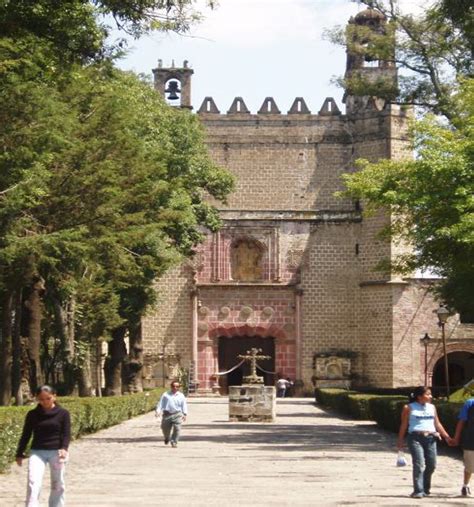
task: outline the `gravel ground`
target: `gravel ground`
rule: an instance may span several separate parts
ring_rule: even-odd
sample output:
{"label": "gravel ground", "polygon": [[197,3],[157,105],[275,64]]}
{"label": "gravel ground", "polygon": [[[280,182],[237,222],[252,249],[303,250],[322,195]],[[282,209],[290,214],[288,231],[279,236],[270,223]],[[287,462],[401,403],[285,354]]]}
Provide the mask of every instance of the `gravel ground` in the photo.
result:
{"label": "gravel ground", "polygon": [[[460,497],[462,463],[457,452],[450,449],[441,450],[434,478],[432,496],[421,500],[411,500],[411,466],[396,468],[395,436],[377,428],[372,422],[348,420],[314,406],[312,399],[292,398],[277,401],[277,423],[271,424],[227,422],[227,398],[190,398],[189,403],[189,418],[183,428],[181,440],[176,450],[163,444],[157,420],[152,412],[72,443],[67,475],[67,506],[156,506],[165,504],[195,506],[254,506],[375,505],[469,505],[473,500]],[[10,474],[0,475],[0,503],[1,507],[23,505],[26,482],[26,465],[21,468],[14,466]],[[49,483],[46,479],[42,497],[42,505],[47,505]]]}

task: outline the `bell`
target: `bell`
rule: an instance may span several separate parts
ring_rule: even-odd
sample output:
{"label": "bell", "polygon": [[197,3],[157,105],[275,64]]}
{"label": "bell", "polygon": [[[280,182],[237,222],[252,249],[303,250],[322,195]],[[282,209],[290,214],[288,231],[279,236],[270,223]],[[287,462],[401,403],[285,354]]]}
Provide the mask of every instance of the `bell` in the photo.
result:
{"label": "bell", "polygon": [[165,93],[168,93],[168,100],[175,100],[179,99],[178,93],[182,92],[179,88],[179,84],[178,81],[170,81],[167,88],[165,89]]}

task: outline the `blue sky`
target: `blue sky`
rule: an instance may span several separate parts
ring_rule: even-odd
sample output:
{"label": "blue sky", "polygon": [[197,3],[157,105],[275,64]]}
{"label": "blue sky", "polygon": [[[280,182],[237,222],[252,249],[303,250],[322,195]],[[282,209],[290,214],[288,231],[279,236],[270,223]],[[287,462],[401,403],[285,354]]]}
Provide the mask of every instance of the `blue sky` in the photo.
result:
{"label": "blue sky", "polygon": [[[311,111],[317,113],[326,97],[333,96],[341,109],[342,90],[330,82],[333,76],[342,75],[345,69],[345,51],[322,38],[324,29],[346,24],[350,17],[364,8],[351,0],[220,0],[218,8],[213,11],[204,8],[205,19],[192,29],[191,35],[181,36],[174,34],[155,34],[130,43],[129,54],[118,64],[121,68],[147,74],[156,66],[159,58],[166,67],[174,60],[177,66],[187,59],[195,72],[192,81],[192,99],[194,110],[198,109],[205,96],[212,96],[221,112],[226,112],[235,96],[242,96],[251,112],[257,112],[266,96],[273,96],[282,113],[286,113],[296,96],[304,97]],[[411,8],[421,0],[402,0]]]}
{"label": "blue sky", "polygon": [[340,105],[342,91],[330,83],[331,76],[345,72],[345,54],[343,49],[334,46],[322,39],[323,29],[344,22],[361,9],[356,4],[347,0],[221,0],[215,11],[205,10],[206,19],[192,29],[192,36],[178,36],[174,34],[154,34],[138,41],[131,41],[129,55],[118,64],[121,68],[149,74],[160,58],[167,67],[173,59],[177,65],[187,59],[194,72],[192,83],[192,97],[194,108],[198,108],[205,96],[212,96],[221,112],[226,112],[235,96],[242,96],[251,111],[256,113],[266,96],[273,96],[282,112],[286,112],[296,96],[303,96],[312,112],[319,110],[326,96],[333,96]]}

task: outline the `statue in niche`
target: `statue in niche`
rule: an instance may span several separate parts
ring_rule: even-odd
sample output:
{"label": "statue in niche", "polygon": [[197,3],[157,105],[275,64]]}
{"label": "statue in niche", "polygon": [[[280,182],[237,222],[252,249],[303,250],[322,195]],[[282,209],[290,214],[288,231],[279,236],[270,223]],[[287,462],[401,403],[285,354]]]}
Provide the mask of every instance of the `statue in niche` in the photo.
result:
{"label": "statue in niche", "polygon": [[263,260],[264,250],[262,246],[258,241],[250,239],[240,239],[233,243],[231,249],[231,264],[232,268],[231,272],[233,281],[257,281],[263,279]]}

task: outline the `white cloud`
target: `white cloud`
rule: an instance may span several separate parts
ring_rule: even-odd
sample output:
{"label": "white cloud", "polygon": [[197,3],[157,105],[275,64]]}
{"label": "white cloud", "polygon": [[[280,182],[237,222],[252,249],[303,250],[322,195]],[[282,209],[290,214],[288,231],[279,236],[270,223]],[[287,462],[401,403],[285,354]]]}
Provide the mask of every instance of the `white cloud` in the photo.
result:
{"label": "white cloud", "polygon": [[234,47],[252,47],[256,48],[269,47],[275,44],[289,44],[309,42],[320,39],[322,29],[340,22],[347,22],[348,14],[357,12],[357,5],[346,0],[221,0],[217,9],[213,11],[204,10],[206,19],[192,31],[197,36]]}
{"label": "white cloud", "polygon": [[[221,111],[226,111],[235,96],[242,96],[251,110],[256,111],[266,96],[273,96],[282,111],[286,112],[296,96],[303,96],[313,112],[317,112],[326,96],[333,96],[341,107],[342,90],[330,84],[331,76],[344,74],[346,56],[343,48],[339,48],[322,39],[323,30],[338,24],[345,25],[351,16],[364,8],[351,0],[220,0],[220,4],[215,11],[205,10],[206,19],[194,28],[190,37],[157,34],[133,43],[133,49],[127,58],[121,62],[120,67],[148,73],[160,58],[166,66],[174,59],[177,65],[188,59],[195,72],[192,86],[193,104],[197,109],[205,96],[212,95]],[[403,0],[413,7],[422,2]],[[198,10],[202,4],[197,3]]]}
{"label": "white cloud", "polygon": [[313,39],[316,12],[306,1],[277,0],[273,1],[223,0],[217,10],[207,17],[206,21],[198,28],[199,34],[223,44],[240,47],[263,47],[284,42],[291,43]]}

